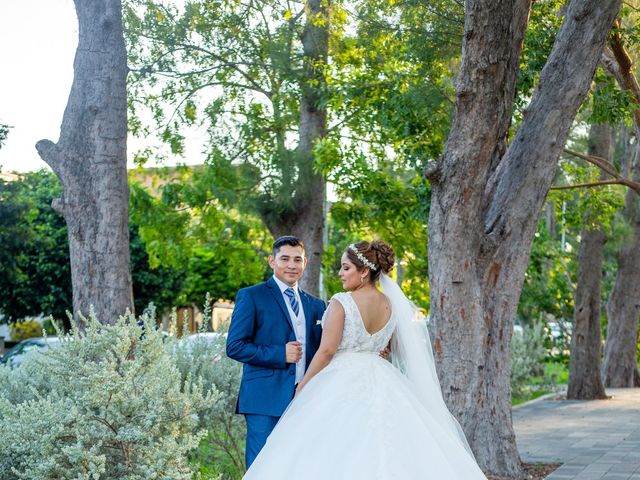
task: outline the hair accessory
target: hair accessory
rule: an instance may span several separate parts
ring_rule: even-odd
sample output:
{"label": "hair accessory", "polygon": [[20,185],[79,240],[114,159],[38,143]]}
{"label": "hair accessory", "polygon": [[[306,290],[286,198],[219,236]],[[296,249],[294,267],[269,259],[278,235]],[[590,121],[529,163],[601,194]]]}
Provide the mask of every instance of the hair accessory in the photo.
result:
{"label": "hair accessory", "polygon": [[358,250],[354,244],[350,244],[348,248],[353,251],[358,259],[367,267],[374,271],[377,271],[377,267],[361,253]]}

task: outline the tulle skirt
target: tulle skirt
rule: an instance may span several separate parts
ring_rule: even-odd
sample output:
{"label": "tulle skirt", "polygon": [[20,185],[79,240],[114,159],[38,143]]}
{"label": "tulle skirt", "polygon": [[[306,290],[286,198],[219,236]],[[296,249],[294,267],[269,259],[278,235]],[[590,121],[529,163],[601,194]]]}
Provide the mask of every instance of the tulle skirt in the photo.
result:
{"label": "tulle skirt", "polygon": [[473,480],[486,478],[460,440],[444,428],[420,403],[405,377],[387,361],[372,353],[338,353],[330,364],[311,380],[290,405],[269,437],[265,446],[245,475],[244,480],[283,480],[291,478],[306,480],[371,480],[375,479],[424,480]]}

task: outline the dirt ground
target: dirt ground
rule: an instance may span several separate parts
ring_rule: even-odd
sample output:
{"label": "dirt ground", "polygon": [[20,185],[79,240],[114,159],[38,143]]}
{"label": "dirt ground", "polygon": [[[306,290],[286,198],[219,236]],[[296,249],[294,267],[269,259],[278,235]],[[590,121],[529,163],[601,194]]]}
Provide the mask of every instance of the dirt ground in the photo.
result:
{"label": "dirt ground", "polygon": [[542,464],[537,463],[535,464],[524,464],[525,475],[517,479],[507,478],[508,477],[488,476],[488,480],[542,480],[551,473],[555,470],[561,465],[560,463]]}

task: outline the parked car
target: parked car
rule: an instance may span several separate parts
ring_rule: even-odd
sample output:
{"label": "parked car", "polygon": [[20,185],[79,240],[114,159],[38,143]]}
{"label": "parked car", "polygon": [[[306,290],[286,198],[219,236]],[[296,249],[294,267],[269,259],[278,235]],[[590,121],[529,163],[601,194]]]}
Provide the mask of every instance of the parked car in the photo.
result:
{"label": "parked car", "polygon": [[524,330],[521,319],[520,321],[520,318],[516,318],[514,322],[513,331],[514,334],[522,336],[524,334]]}
{"label": "parked car", "polygon": [[177,341],[177,345],[174,349],[177,347],[182,348],[186,348],[187,352],[191,353],[196,343],[201,346],[204,344],[209,348],[214,345],[218,345],[222,348],[224,348],[225,340],[227,333],[209,332],[202,332],[193,334],[182,337]]}
{"label": "parked car", "polygon": [[12,368],[18,367],[27,357],[32,351],[43,351],[52,348],[56,348],[60,346],[60,339],[56,337],[35,337],[21,341],[5,353],[5,355],[0,358],[0,363],[7,365]]}
{"label": "parked car", "polygon": [[547,326],[551,339],[555,342],[560,341],[564,339],[566,341],[570,340],[573,328],[573,323],[562,319],[559,319],[555,321],[551,321],[547,322]]}

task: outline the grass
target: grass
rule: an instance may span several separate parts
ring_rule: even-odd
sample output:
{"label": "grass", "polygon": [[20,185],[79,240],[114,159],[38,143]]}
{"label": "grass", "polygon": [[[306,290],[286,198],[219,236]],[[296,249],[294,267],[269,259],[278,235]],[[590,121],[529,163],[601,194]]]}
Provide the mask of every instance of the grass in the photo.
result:
{"label": "grass", "polygon": [[240,480],[244,473],[243,465],[236,465],[230,456],[214,442],[210,436],[206,436],[200,443],[199,447],[190,454],[190,463],[195,466],[198,476],[193,477],[201,480]]}
{"label": "grass", "polygon": [[530,378],[528,383],[512,389],[512,407],[540,397],[546,394],[556,391],[560,385],[567,384],[569,372],[566,364],[558,361],[549,361],[544,363],[544,370],[541,375]]}

